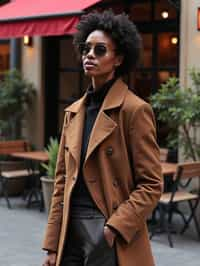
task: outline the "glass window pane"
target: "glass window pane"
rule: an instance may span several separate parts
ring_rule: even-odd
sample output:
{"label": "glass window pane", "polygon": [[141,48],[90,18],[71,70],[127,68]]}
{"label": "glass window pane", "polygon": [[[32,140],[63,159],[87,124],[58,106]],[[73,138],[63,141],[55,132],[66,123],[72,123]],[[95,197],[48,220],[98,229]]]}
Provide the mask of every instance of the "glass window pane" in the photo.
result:
{"label": "glass window pane", "polygon": [[142,33],[144,34],[141,34],[143,42],[143,52],[142,65],[145,67],[151,67],[152,65],[152,50],[153,48],[152,35],[151,33],[146,34]]}
{"label": "glass window pane", "polygon": [[60,81],[59,98],[61,100],[66,100],[70,97],[79,97],[79,75],[81,75],[77,72],[78,73],[72,72],[61,72],[60,75]]}
{"label": "glass window pane", "polygon": [[62,127],[63,126],[64,114],[64,109],[66,108],[66,104],[59,103],[58,110],[58,133],[57,131],[58,137],[61,133]]}
{"label": "glass window pane", "polygon": [[63,68],[68,67],[75,68],[79,66],[77,56],[75,52],[75,50],[72,42],[72,38],[68,38],[70,39],[64,39],[60,40],[60,67]]}
{"label": "glass window pane", "polygon": [[158,72],[157,85],[157,89],[159,89],[161,84],[166,82],[170,77],[174,77],[176,76],[176,72],[174,71],[160,71]]}
{"label": "glass window pane", "polygon": [[151,19],[151,3],[150,1],[146,1],[142,3],[133,3],[130,8],[130,19],[135,22],[141,22],[150,21]]}
{"label": "glass window pane", "polygon": [[176,9],[173,5],[168,2],[170,1],[162,0],[157,0],[156,2],[155,19],[157,20],[161,20],[176,19],[177,15]]}
{"label": "glass window pane", "polygon": [[4,78],[3,77],[3,75],[9,68],[9,58],[10,54],[9,43],[0,43],[0,79]]}
{"label": "glass window pane", "polygon": [[163,67],[168,66],[172,66],[176,67],[177,66],[178,54],[178,48],[177,50],[178,40],[177,33],[162,33],[158,35],[158,66]]}
{"label": "glass window pane", "polygon": [[131,75],[131,84],[133,84],[134,90],[138,96],[148,101],[149,96],[151,95],[152,85],[152,73],[148,71],[149,72],[139,72],[139,71]]}

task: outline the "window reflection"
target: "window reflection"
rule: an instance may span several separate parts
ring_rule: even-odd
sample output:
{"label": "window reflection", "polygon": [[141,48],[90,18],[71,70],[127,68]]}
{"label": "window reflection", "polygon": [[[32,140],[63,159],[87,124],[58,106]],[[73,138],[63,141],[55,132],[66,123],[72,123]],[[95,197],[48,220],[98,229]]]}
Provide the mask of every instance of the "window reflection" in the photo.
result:
{"label": "window reflection", "polygon": [[177,64],[177,57],[178,55],[177,50],[178,40],[177,36],[173,33],[162,33],[158,35],[158,66],[162,66],[160,67],[167,66],[176,66]]}
{"label": "window reflection", "polygon": [[145,67],[151,67],[152,65],[152,51],[153,47],[152,40],[152,33],[148,33],[150,34],[140,34],[142,35],[143,45],[143,52],[142,65]]}
{"label": "window reflection", "polygon": [[145,1],[145,3],[135,3],[131,5],[130,10],[130,17],[134,22],[138,22],[143,21],[141,22],[150,21],[151,19],[151,2],[149,1]]}
{"label": "window reflection", "polygon": [[5,72],[6,71],[9,69],[9,58],[10,54],[9,49],[9,43],[0,43],[0,79],[2,79]]}
{"label": "window reflection", "polygon": [[132,80],[132,85],[133,83],[134,90],[138,96],[142,98],[147,101],[148,101],[150,94],[151,96],[152,82],[152,73],[149,71],[145,72],[137,72],[131,76]]}
{"label": "window reflection", "polygon": [[164,0],[157,0],[156,2],[155,19],[156,20],[163,20],[176,19],[176,10],[168,1]]}
{"label": "window reflection", "polygon": [[174,77],[176,76],[176,72],[172,71],[160,71],[158,72],[157,85],[158,90],[163,82],[164,84],[170,77]]}

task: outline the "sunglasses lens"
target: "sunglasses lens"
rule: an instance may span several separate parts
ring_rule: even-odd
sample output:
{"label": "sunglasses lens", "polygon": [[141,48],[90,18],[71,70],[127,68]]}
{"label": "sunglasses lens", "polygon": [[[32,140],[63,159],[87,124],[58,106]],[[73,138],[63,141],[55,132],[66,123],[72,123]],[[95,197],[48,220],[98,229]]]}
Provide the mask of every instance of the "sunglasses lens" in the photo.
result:
{"label": "sunglasses lens", "polygon": [[83,43],[80,43],[78,49],[79,47],[79,51],[81,55],[85,55],[89,53],[90,49],[90,48],[87,44]]}
{"label": "sunglasses lens", "polygon": [[107,50],[107,48],[103,45],[97,44],[94,49],[95,55],[98,56],[104,56],[106,54]]}
{"label": "sunglasses lens", "polygon": [[[101,44],[96,44],[94,47],[94,54],[97,56],[104,56],[106,54],[107,50],[106,46],[105,46]],[[87,55],[90,51],[92,48],[89,44],[85,43],[80,43],[78,48],[81,55]]]}

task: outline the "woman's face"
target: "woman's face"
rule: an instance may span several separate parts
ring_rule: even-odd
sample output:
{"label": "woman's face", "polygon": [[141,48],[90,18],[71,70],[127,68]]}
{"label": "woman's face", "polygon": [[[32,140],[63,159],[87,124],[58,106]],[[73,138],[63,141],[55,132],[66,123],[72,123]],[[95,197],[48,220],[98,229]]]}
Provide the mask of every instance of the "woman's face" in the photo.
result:
{"label": "woman's face", "polygon": [[96,30],[91,33],[88,36],[84,44],[83,43],[82,54],[82,58],[83,66],[85,74],[92,78],[94,78],[99,79],[97,78],[108,80],[112,78],[113,78],[116,67],[120,65],[122,60],[121,56],[117,55],[115,50],[116,48],[114,43],[110,37],[104,32],[100,30]]}

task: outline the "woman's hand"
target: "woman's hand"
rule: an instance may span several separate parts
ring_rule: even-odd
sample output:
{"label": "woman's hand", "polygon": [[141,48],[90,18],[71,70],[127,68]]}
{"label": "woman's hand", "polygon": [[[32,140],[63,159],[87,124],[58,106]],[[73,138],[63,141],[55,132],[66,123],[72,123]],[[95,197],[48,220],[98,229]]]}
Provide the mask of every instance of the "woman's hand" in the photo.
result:
{"label": "woman's hand", "polygon": [[51,252],[47,254],[45,258],[44,263],[43,262],[42,266],[55,266],[56,264],[56,260],[57,254],[55,252]]}
{"label": "woman's hand", "polygon": [[114,242],[116,237],[116,232],[115,234],[114,230],[110,229],[109,227],[105,225],[104,228],[104,236],[106,240],[107,241],[109,246],[112,247],[113,247]]}

